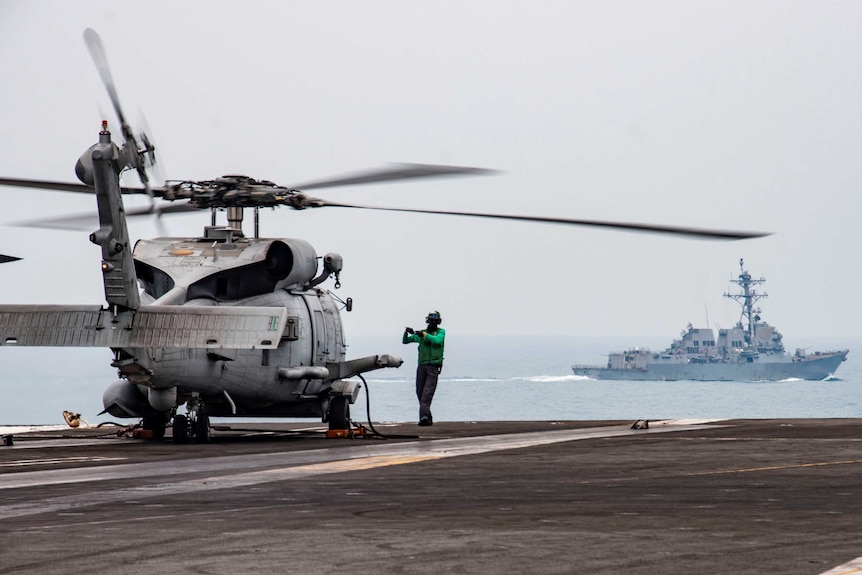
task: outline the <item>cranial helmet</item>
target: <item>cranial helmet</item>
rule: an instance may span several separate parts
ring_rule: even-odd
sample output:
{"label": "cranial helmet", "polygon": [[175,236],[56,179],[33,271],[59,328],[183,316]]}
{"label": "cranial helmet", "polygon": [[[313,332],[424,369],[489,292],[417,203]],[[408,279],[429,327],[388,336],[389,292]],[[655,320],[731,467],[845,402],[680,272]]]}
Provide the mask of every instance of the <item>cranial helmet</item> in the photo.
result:
{"label": "cranial helmet", "polygon": [[435,311],[429,312],[426,318],[426,323],[431,324],[438,325],[442,322],[441,317],[439,311]]}

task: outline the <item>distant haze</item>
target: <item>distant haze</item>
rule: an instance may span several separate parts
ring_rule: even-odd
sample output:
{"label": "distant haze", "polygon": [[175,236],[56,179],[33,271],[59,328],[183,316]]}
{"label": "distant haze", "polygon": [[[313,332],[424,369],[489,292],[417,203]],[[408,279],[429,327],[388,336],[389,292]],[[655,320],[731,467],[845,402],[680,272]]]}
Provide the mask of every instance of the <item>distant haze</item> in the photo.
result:
{"label": "distant haze", "polygon": [[[145,115],[169,179],[204,179],[237,172],[287,185],[397,161],[497,168],[501,175],[338,188],[311,193],[331,200],[386,206],[555,216],[775,232],[767,239],[733,242],[705,241],[583,228],[340,209],[262,211],[262,235],[306,238],[321,255],[334,250],[345,258],[339,297],[354,299],[354,311],[344,315],[347,334],[399,334],[405,325],[420,325],[428,310],[440,309],[447,330],[467,334],[651,335],[672,338],[688,323],[727,327],[738,319],[738,305],[722,297],[742,258],[754,277],[766,276],[762,317],[783,332],[789,347],[806,344],[793,336],[855,336],[862,317],[860,246],[862,203],[862,4],[853,1],[443,2],[225,2],[3,1],[0,6],[0,176],[74,181],[75,159],[95,141],[103,115],[119,133],[111,107],[81,36],[88,26],[101,34],[126,113],[134,124]],[[50,231],[8,225],[29,218],[95,211],[94,197],[1,187],[0,252],[24,260],[0,265],[0,303],[102,303],[99,249],[87,241],[88,231]],[[205,212],[163,219],[170,235],[198,235],[210,216]],[[160,235],[155,221],[133,222],[133,237]]]}

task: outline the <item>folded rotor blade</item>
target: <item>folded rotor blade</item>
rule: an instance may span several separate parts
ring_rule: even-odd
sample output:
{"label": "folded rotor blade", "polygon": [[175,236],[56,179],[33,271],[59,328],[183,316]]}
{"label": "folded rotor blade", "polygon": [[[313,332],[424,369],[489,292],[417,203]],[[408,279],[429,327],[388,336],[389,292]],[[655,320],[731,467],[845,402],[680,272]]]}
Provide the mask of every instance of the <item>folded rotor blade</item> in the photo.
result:
{"label": "folded rotor blade", "polygon": [[305,190],[346,186],[424,178],[436,178],[452,176],[483,175],[498,173],[497,171],[483,168],[419,164],[393,164],[392,166],[348,174],[324,180],[308,182],[290,187],[297,190]]}
{"label": "folded rotor blade", "polygon": [[340,207],[387,211],[449,215],[532,222],[585,226],[641,232],[679,235],[705,239],[735,240],[752,239],[768,236],[772,233],[737,231],[714,230],[699,228],[621,222],[529,216],[434,210],[380,207],[328,202],[324,201],[318,206],[323,207]]}

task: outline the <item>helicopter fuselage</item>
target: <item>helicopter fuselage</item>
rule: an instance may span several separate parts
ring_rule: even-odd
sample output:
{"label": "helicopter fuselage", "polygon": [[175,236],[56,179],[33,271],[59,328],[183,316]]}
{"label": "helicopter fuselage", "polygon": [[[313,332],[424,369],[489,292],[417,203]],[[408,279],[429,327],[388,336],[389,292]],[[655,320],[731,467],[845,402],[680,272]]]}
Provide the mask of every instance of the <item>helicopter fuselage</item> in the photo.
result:
{"label": "helicopter fuselage", "polygon": [[[238,236],[228,228],[208,228],[206,237],[194,239],[166,238],[138,241],[134,252],[136,273],[143,288],[141,299],[142,306],[155,305],[254,307],[284,308],[287,313],[287,324],[276,349],[205,349],[158,347],[114,350],[120,372],[125,377],[106,392],[105,407],[113,414],[146,415],[152,405],[140,404],[138,409],[115,407],[110,393],[118,393],[117,386],[136,386],[150,390],[175,390],[179,403],[197,394],[212,415],[320,416],[332,381],[326,366],[342,364],[346,351],[338,305],[328,290],[310,286],[317,272],[317,257],[312,247],[303,240],[250,239]],[[131,396],[131,390],[120,390]]]}
{"label": "helicopter fuselage", "polygon": [[[401,366],[398,356],[381,355],[345,360],[345,345],[336,297],[318,286],[334,275],[338,288],[342,257],[331,252],[320,258],[306,240],[245,238],[241,229],[243,206],[227,206],[229,226],[215,226],[216,205],[210,205],[214,224],[205,228],[202,237],[141,240],[131,247],[118,177],[135,153],[116,147],[104,122],[98,143],[86,151],[75,167],[81,182],[95,189],[100,225],[89,239],[101,247],[103,281],[107,307],[50,305],[0,306],[0,345],[88,347],[110,347],[119,377],[102,394],[105,411],[116,417],[142,418],[142,427],[160,438],[170,422],[175,442],[209,441],[209,416],[321,417],[335,430],[349,427],[349,405],[357,400],[360,384],[347,379],[375,369]],[[188,414],[177,412],[184,403]]]}

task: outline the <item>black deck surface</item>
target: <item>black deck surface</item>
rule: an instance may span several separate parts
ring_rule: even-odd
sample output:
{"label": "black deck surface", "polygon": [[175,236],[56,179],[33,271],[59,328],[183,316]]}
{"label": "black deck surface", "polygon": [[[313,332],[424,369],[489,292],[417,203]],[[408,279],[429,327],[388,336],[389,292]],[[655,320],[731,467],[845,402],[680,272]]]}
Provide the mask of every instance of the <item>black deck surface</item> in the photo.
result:
{"label": "black deck surface", "polygon": [[[862,420],[727,420],[675,432],[652,421],[649,430],[630,431],[628,422],[526,422],[438,423],[427,429],[411,424],[376,426],[389,439],[329,439],[307,424],[237,424],[213,431],[213,442],[203,445],[120,439],[109,429],[16,435],[13,447],[0,447],[0,573],[359,573],[628,573],[820,574],[862,556]],[[546,435],[556,443],[515,447],[488,439],[540,441]],[[560,440],[560,434],[601,427],[593,437]]]}

